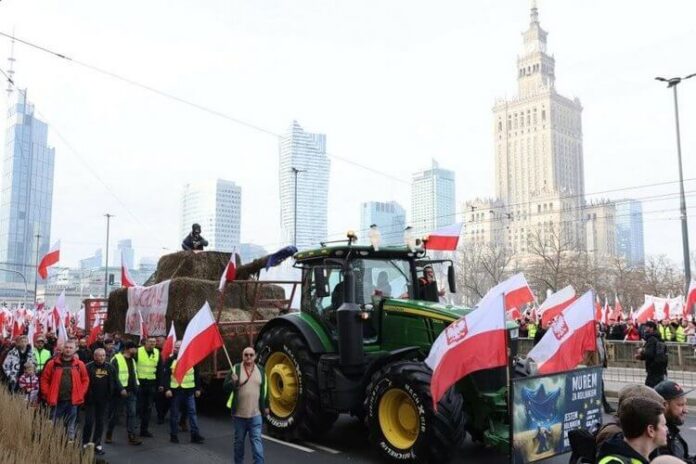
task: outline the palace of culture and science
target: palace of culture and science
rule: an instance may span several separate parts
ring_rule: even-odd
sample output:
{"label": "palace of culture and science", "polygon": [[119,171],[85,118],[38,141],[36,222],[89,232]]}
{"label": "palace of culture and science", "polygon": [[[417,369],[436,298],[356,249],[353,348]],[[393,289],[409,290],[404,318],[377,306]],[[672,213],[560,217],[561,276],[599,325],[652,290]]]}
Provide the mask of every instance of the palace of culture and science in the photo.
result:
{"label": "palace of culture and science", "polygon": [[619,252],[616,237],[616,203],[607,201],[591,204],[586,204],[583,154],[582,107],[579,99],[565,97],[556,91],[555,58],[547,52],[547,33],[540,25],[537,7],[532,5],[529,28],[523,33],[523,50],[517,61],[518,92],[514,98],[497,100],[493,108],[493,122],[496,199],[475,199],[464,204],[465,238],[467,243],[491,243],[504,245],[520,256],[527,253],[531,237],[560,241],[566,249],[585,250],[601,256],[614,256]]}

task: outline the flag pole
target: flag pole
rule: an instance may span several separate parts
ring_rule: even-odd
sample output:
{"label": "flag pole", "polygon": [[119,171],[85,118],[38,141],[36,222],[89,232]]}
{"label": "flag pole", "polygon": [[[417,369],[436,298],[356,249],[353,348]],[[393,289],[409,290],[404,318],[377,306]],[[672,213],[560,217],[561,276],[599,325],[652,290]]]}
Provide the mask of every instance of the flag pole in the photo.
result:
{"label": "flag pole", "polygon": [[222,341],[222,347],[225,354],[227,360],[231,369],[233,366],[233,364],[221,333],[220,332],[219,323],[219,319],[221,316],[224,298],[224,291],[226,287],[227,283],[225,281],[225,285],[220,293],[218,315],[217,320],[214,315],[209,307],[209,311],[211,311],[211,315],[216,322],[216,325]]}

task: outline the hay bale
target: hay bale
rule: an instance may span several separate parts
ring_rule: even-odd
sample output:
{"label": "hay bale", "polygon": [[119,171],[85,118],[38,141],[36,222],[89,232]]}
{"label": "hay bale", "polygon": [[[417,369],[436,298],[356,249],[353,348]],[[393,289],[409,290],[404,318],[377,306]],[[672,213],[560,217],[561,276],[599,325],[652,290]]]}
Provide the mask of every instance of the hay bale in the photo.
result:
{"label": "hay bale", "polygon": [[[176,278],[171,281],[169,288],[169,301],[167,310],[166,321],[167,327],[173,320],[178,334],[182,334],[189,321],[203,305],[207,300],[217,319],[220,300],[217,281],[204,280],[191,278]],[[250,311],[254,299],[255,285],[251,284],[241,284],[233,282],[226,286],[223,298],[221,320],[228,321],[247,321],[276,317],[280,311],[276,308],[261,308],[253,316]],[[104,327],[107,332],[118,331],[124,333],[126,313],[128,309],[127,288],[113,290],[109,295],[108,314]],[[258,293],[258,299],[285,299],[285,290],[280,286],[268,284],[264,285],[259,284]]]}
{"label": "hay bale", "polygon": [[230,253],[216,252],[212,251],[206,252],[181,251],[162,256],[158,262],[157,269],[154,275],[154,283],[159,283],[169,279],[187,277],[205,280],[218,280],[230,258]]}

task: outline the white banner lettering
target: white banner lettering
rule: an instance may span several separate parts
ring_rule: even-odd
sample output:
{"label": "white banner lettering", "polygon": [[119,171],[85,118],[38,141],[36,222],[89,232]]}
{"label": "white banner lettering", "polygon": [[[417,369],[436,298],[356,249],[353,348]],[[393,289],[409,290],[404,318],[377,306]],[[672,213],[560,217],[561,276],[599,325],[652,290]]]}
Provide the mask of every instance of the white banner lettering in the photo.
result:
{"label": "white banner lettering", "polygon": [[125,324],[125,333],[136,335],[140,335],[140,323],[139,312],[141,313],[147,328],[149,335],[160,336],[166,336],[167,332],[166,323],[166,316],[170,279],[158,284],[147,287],[132,287],[128,288],[128,307]]}

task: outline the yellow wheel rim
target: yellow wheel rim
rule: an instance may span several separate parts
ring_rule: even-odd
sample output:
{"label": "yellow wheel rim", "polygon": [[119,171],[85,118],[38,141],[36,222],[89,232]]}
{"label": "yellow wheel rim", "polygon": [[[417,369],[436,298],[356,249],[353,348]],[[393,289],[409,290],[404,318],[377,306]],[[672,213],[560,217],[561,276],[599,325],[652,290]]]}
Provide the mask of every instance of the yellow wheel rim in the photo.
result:
{"label": "yellow wheel rim", "polygon": [[297,404],[299,391],[298,386],[298,376],[294,365],[290,358],[284,353],[280,352],[274,352],[268,359],[265,364],[265,369],[267,377],[270,404],[270,408],[273,414],[280,418],[286,418],[292,414]]}
{"label": "yellow wheel rim", "polygon": [[395,447],[401,449],[407,449],[414,445],[418,437],[419,431],[419,419],[418,410],[415,404],[409,395],[404,391],[398,388],[394,388],[387,391],[380,401],[378,411],[379,422],[381,430],[385,438]]}

